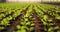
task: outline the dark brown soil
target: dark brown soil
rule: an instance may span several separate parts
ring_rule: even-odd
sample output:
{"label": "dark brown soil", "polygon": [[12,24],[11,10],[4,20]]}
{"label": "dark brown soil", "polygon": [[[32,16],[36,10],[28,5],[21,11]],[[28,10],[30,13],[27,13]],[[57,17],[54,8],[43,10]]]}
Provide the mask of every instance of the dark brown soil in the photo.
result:
{"label": "dark brown soil", "polygon": [[35,24],[34,32],[44,32],[44,26],[42,21],[41,23],[41,21],[37,16],[37,14],[33,8],[32,13],[32,15],[34,19],[33,21]]}
{"label": "dark brown soil", "polygon": [[29,6],[26,8],[27,9],[23,11],[16,19],[10,26],[1,31],[2,32],[12,32],[15,28],[16,30],[16,26],[20,23],[22,18],[24,15],[24,13],[25,15],[27,11]]}
{"label": "dark brown soil", "polygon": [[45,12],[41,9],[39,8],[41,11],[45,13],[45,15],[49,15],[47,16],[52,19],[53,22],[51,22],[55,25],[52,26],[59,26],[60,28],[60,20],[55,19],[55,16],[51,16],[51,15]]}
{"label": "dark brown soil", "polygon": [[[44,29],[44,25],[40,18],[38,16],[37,18],[37,13],[35,12],[34,5],[32,8],[32,15],[34,19],[32,20],[35,25],[34,27],[34,31],[32,32],[45,32]],[[29,7],[29,6],[24,10],[23,10],[21,14],[15,18],[17,20],[13,20],[12,18],[12,21],[14,22],[10,23],[11,25],[7,27],[5,27],[5,29],[0,32],[13,32],[16,28],[17,25],[21,23],[19,22],[23,21],[21,20],[22,18],[26,13]],[[46,13],[44,14],[49,16],[48,17],[52,19],[53,22],[51,22],[55,25],[52,26],[59,26],[60,27],[60,20],[55,19],[55,16],[52,16],[45,12],[41,9],[38,7],[37,8],[41,10],[42,10],[42,12]],[[48,26],[45,28],[48,29]],[[5,16],[8,17],[10,15]],[[3,26],[2,24],[1,26]],[[4,18],[3,17],[3,19],[4,19]],[[30,19],[29,18],[29,20],[30,20]],[[60,28],[59,28],[59,29],[60,29]]]}

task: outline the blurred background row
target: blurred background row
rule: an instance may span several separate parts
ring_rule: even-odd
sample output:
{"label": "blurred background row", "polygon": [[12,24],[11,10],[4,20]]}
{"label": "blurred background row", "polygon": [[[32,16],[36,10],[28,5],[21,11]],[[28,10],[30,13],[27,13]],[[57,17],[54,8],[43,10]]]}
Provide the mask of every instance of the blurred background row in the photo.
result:
{"label": "blurred background row", "polygon": [[0,2],[20,2],[24,1],[31,2],[31,1],[38,2],[60,2],[60,0],[0,0]]}

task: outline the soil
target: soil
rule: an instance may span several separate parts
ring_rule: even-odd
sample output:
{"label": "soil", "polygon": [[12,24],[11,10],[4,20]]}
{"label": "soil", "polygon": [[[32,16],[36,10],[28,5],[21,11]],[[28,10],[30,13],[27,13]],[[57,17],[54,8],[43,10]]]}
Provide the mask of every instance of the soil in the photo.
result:
{"label": "soil", "polygon": [[12,32],[15,28],[16,30],[16,26],[20,23],[22,18],[26,13],[29,7],[29,5],[26,9],[26,10],[23,11],[16,19],[13,23],[10,23],[12,24],[8,27],[7,27],[3,30],[0,32]]}
{"label": "soil", "polygon": [[44,27],[43,23],[37,16],[37,14],[33,8],[32,14],[33,18],[35,18],[33,22],[35,23],[35,27],[34,30],[35,28],[34,32],[44,32]]}

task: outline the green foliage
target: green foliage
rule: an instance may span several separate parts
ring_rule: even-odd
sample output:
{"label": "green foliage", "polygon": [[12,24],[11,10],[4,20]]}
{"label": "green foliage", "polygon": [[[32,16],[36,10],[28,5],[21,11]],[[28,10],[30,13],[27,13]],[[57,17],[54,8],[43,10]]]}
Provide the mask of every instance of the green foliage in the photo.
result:
{"label": "green foliage", "polygon": [[[26,11],[26,14],[22,17],[22,21],[19,23],[19,25],[16,26],[17,27],[16,29],[17,29],[17,31],[13,31],[13,32],[27,32],[27,31],[30,32],[34,30],[34,23],[32,23],[33,21],[32,20],[36,19],[32,17],[32,12],[33,10],[32,9],[35,9],[36,14],[37,13],[37,17],[39,17],[39,19],[41,19],[41,22],[43,22],[45,31],[47,31],[47,32],[54,32],[55,30],[57,30],[57,32],[60,32],[58,29],[59,27],[57,24],[55,27],[53,27],[54,24],[52,23],[53,22],[52,18],[50,18],[50,16],[55,18],[56,20],[60,20],[60,15],[59,14],[60,13],[60,7],[54,6],[53,5],[48,5],[48,4],[40,4],[40,3],[0,3],[0,19],[1,21],[0,21],[0,25],[4,25],[3,27],[0,26],[0,31],[3,30],[5,27],[10,26],[10,22],[11,20],[16,20],[16,17],[17,17],[22,14],[23,11],[25,11],[27,7],[30,5],[30,7],[28,8],[28,10]],[[46,25],[48,28],[46,28]],[[35,6],[33,7],[33,6]],[[49,15],[51,15],[49,16]],[[26,30],[28,30],[26,31]]]}

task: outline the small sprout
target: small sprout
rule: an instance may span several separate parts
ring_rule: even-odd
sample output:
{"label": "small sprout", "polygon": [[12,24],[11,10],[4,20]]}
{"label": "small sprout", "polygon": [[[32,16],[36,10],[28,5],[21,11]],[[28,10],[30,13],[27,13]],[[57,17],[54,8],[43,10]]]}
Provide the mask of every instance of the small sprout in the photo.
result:
{"label": "small sprout", "polygon": [[35,27],[30,27],[30,31],[32,31],[34,28]]}
{"label": "small sprout", "polygon": [[17,25],[17,29],[21,29],[21,26],[19,25]]}
{"label": "small sprout", "polygon": [[60,16],[57,16],[56,19],[60,20]]}
{"label": "small sprout", "polygon": [[45,14],[43,19],[44,19],[46,22],[48,18],[47,14],[46,16]]}
{"label": "small sprout", "polygon": [[31,26],[34,26],[34,24],[31,24]]}
{"label": "small sprout", "polygon": [[30,25],[31,23],[32,22],[27,22],[26,25]]}
{"label": "small sprout", "polygon": [[0,30],[4,29],[4,27],[0,27]]}

